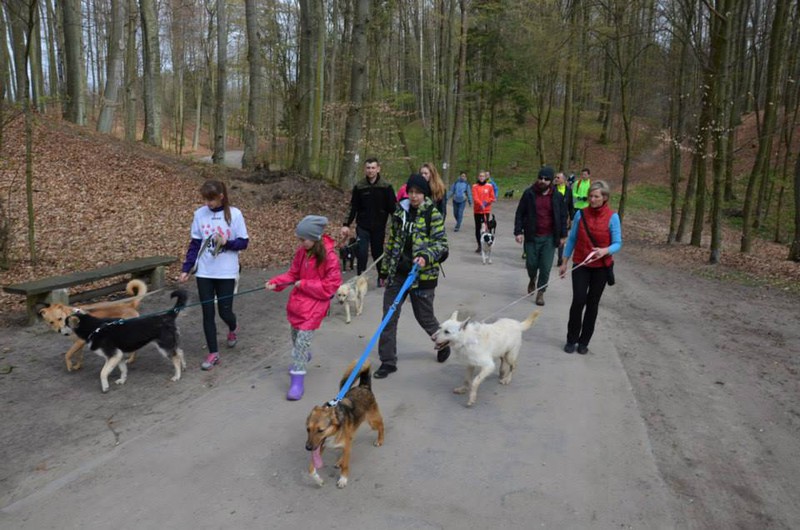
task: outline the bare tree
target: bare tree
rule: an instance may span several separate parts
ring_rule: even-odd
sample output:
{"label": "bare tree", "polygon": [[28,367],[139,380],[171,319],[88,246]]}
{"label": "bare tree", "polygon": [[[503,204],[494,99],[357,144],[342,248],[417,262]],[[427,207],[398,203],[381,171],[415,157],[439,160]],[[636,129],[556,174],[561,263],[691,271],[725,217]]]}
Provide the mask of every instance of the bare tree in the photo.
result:
{"label": "bare tree", "polygon": [[100,114],[97,123],[97,131],[110,134],[113,126],[115,112],[119,104],[119,94],[124,74],[124,43],[125,11],[124,0],[111,0],[111,30],[108,41],[108,48],[106,85],[103,95]]}
{"label": "bare tree", "polygon": [[355,172],[358,165],[358,153],[361,136],[363,104],[366,76],[366,62],[367,58],[366,31],[370,21],[371,4],[370,0],[356,0],[352,38],[352,55],[349,104],[344,139],[344,152],[342,165],[339,177],[339,185],[345,188],[352,187],[355,181]]}
{"label": "bare tree", "polygon": [[86,121],[85,86],[85,80],[83,62],[83,43],[81,21],[80,0],[62,0],[61,4],[62,10],[64,41],[65,75],[66,99],[64,103],[64,119],[80,125],[85,125]]}
{"label": "bare tree", "polygon": [[227,82],[227,44],[228,39],[226,5],[226,0],[217,0],[216,7],[218,25],[217,32],[217,68],[216,89],[214,111],[214,136],[212,160],[215,164],[223,164],[225,159],[227,132],[225,99]]}
{"label": "bare tree", "polygon": [[[252,169],[257,165],[259,157],[258,153],[259,131],[263,126],[261,115],[261,111],[264,106],[264,92],[265,86],[263,61],[259,36],[258,17],[255,0],[245,0],[246,24],[248,48],[247,55],[249,70],[249,90],[247,120],[244,133],[244,150],[242,161],[242,168]],[[262,157],[266,163],[266,157]]]}
{"label": "bare tree", "polygon": [[161,63],[160,54],[158,15],[156,0],[140,0],[140,6],[142,26],[143,74],[144,129],[143,141],[148,144],[161,147],[162,141],[161,121],[162,103]]}

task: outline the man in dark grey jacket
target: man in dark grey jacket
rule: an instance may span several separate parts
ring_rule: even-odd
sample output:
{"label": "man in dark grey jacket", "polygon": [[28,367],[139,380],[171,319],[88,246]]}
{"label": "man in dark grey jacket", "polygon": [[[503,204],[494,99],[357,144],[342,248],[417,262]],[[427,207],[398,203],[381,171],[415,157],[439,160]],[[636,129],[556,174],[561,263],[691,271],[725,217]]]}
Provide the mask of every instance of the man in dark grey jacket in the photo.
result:
{"label": "man in dark grey jacket", "polygon": [[537,180],[525,190],[519,202],[515,216],[514,234],[517,242],[523,244],[526,257],[526,267],[529,277],[528,294],[537,289],[536,305],[544,305],[544,292],[548,283],[555,251],[567,236],[567,211],[563,196],[553,184],[554,172],[552,168],[545,166],[539,170]]}

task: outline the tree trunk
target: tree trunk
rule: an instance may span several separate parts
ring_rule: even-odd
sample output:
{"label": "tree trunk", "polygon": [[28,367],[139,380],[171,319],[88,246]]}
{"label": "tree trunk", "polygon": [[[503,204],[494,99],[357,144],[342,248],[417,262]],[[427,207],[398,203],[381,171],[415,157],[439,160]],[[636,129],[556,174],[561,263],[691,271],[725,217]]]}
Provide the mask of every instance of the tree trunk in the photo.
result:
{"label": "tree trunk", "polygon": [[124,0],[111,0],[111,29],[108,42],[107,73],[107,81],[103,96],[100,113],[97,124],[97,132],[110,133],[113,127],[115,111],[119,104],[119,90],[124,74],[124,62],[123,58],[124,48],[124,35],[125,15]]}
{"label": "tree trunk", "polygon": [[713,167],[713,184],[711,210],[711,239],[709,263],[716,264],[720,263],[722,252],[722,216],[726,162],[729,131],[720,125],[729,123],[727,115],[730,107],[729,93],[730,83],[730,69],[728,60],[730,53],[730,39],[737,11],[732,7],[733,0],[716,0],[715,13],[712,18],[711,53],[711,66],[714,76],[709,81],[712,88],[713,122],[717,124],[712,133],[714,149]]}
{"label": "tree trunk", "polygon": [[143,142],[158,147],[162,147],[161,114],[162,100],[161,91],[162,91],[158,16],[156,0],[140,0],[142,28],[143,78],[144,126]]}
{"label": "tree trunk", "polygon": [[136,87],[138,67],[138,58],[136,44],[137,22],[139,18],[136,0],[127,0],[126,5],[126,25],[125,29],[126,37],[124,85],[125,85],[125,114],[124,137],[126,141],[133,142],[136,140],[137,118],[137,96]]}
{"label": "tree trunk", "polygon": [[85,80],[83,64],[83,47],[80,4],[80,0],[61,0],[64,31],[64,44],[66,87],[66,99],[64,105],[64,118],[68,121],[84,126],[86,122],[85,91]]}
{"label": "tree trunk", "polygon": [[245,17],[247,36],[247,56],[249,68],[249,91],[247,117],[244,134],[244,150],[242,160],[242,169],[254,169],[259,162],[259,132],[263,127],[261,111],[264,106],[264,69],[261,51],[262,47],[258,35],[258,12],[256,8],[256,0],[245,0]]}
{"label": "tree trunk", "polygon": [[770,35],[770,41],[766,80],[764,119],[757,153],[747,187],[743,212],[743,224],[740,251],[746,253],[751,251],[754,207],[754,194],[760,183],[767,178],[767,171],[770,157],[770,153],[777,115],[777,95],[783,57],[786,26],[789,0],[776,0],[776,8]]}
{"label": "tree trunk", "polygon": [[214,118],[214,139],[212,159],[214,164],[223,164],[225,159],[227,130],[225,100],[226,96],[227,74],[227,49],[228,35],[226,5],[226,0],[217,0],[216,7],[218,24],[217,33],[217,71]]}
{"label": "tree trunk", "polygon": [[794,175],[794,209],[795,213],[794,220],[795,228],[793,240],[791,244],[788,259],[796,262],[800,262],[800,153],[799,153],[796,161]]}
{"label": "tree trunk", "polygon": [[356,0],[356,5],[352,35],[352,55],[349,104],[344,139],[344,151],[341,171],[339,177],[339,184],[342,188],[349,189],[355,184],[355,172],[359,162],[359,157],[358,153],[361,136],[363,95],[365,90],[367,50],[366,43],[366,31],[370,22],[371,0]]}

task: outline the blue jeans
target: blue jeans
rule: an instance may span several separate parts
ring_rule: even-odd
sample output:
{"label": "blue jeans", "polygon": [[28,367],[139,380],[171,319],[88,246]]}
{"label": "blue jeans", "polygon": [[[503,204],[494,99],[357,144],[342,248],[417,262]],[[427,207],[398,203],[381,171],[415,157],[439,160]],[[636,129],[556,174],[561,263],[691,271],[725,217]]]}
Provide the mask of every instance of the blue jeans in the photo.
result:
{"label": "blue jeans", "polygon": [[462,223],[464,210],[466,205],[466,201],[456,202],[454,199],[453,204],[453,209],[456,222],[455,230],[459,230]]}

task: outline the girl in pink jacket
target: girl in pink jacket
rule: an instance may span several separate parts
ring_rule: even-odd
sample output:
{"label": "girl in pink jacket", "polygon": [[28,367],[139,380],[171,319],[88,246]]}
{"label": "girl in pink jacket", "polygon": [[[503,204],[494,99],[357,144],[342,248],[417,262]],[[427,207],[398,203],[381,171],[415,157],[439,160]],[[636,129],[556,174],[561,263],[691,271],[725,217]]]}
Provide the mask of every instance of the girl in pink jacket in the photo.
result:
{"label": "girl in pink jacket", "polygon": [[314,331],[319,328],[328,311],[332,298],[341,284],[341,272],[334,240],[323,232],[329,220],[322,216],[310,215],[303,218],[297,225],[296,234],[301,241],[289,270],[285,273],[272,278],[266,282],[265,287],[268,291],[280,291],[290,286],[294,286],[287,303],[287,317],[291,326],[292,350],[292,364],[290,369],[291,383],[287,396],[287,400],[300,400],[304,392],[304,378],[310,357],[310,346]]}

